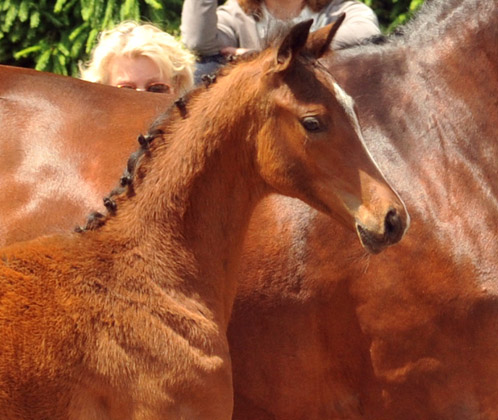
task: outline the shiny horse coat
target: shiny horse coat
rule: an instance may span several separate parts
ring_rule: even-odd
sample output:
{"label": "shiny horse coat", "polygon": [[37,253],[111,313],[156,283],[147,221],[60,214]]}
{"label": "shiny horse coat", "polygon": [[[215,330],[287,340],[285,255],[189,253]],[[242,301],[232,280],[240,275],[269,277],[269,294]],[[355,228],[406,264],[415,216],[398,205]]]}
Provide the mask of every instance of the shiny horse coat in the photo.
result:
{"label": "shiny horse coat", "polygon": [[229,332],[233,364],[236,408],[234,419],[285,420],[352,419],[489,420],[498,418],[498,140],[498,2],[491,0],[429,1],[415,20],[381,46],[373,45],[353,48],[325,59],[328,68],[354,100],[368,147],[383,172],[404,199],[413,221],[402,243],[376,256],[366,256],[347,230],[296,201],[278,196],[269,197],[256,208],[245,243],[240,283]]}
{"label": "shiny horse coat", "polygon": [[0,202],[0,245],[33,238],[43,234],[70,231],[78,224],[84,223],[86,215],[92,210],[103,209],[102,197],[115,183],[122,171],[122,163],[135,147],[137,135],[145,132],[157,115],[171,104],[174,99],[171,95],[139,93],[42,72],[0,65],[0,121],[2,132],[0,139],[0,165],[1,169],[0,188],[4,197]]}
{"label": "shiny horse coat", "polygon": [[197,89],[154,123],[147,135],[139,137],[140,148],[131,155],[119,185],[105,198],[106,212],[93,214],[88,224],[78,233],[49,236],[0,248],[0,417],[11,420],[40,418],[61,419],[176,419],[229,420],[233,414],[232,370],[226,333],[237,284],[236,267],[250,216],[257,202],[273,191],[297,198],[355,231],[366,249],[375,252],[401,239],[410,221],[405,207],[379,171],[365,147],[350,100],[318,60],[328,49],[338,24],[308,37],[311,20],[297,25],[273,47],[225,70],[211,87]]}
{"label": "shiny horse coat", "polygon": [[[355,48],[338,54],[327,65],[347,92],[353,96],[369,150],[390,181],[400,192],[412,215],[412,226],[401,243],[377,256],[366,256],[353,233],[296,200],[271,195],[256,207],[245,241],[238,291],[228,335],[234,370],[235,419],[319,420],[332,418],[397,420],[401,418],[421,420],[490,419],[498,418],[497,293],[497,186],[496,182],[498,69],[497,48],[498,12],[495,0],[434,0],[427,3],[419,16],[385,45]],[[62,216],[49,222],[45,213],[39,211],[35,229],[24,231],[22,218],[1,233],[11,241],[57,230]],[[77,81],[63,77],[64,82],[50,101],[54,111],[45,126],[71,121],[61,93]],[[123,168],[120,160],[114,165],[104,166],[99,176],[114,173],[87,202],[88,210],[111,189]],[[134,112],[126,112],[142,94],[128,91],[128,100],[110,101],[106,113],[122,106],[126,116],[118,125],[123,129],[133,122]],[[2,121],[2,130],[21,126],[36,114],[22,112]],[[43,84],[17,84],[14,78],[8,89],[23,88],[15,100],[22,101],[27,88],[32,98]],[[137,131],[118,138],[131,152]],[[82,210],[65,225],[81,224],[87,210]],[[94,131],[95,115],[84,124],[90,134]],[[19,141],[20,131],[11,133],[8,141]],[[32,140],[47,141],[42,130]],[[5,68],[0,67],[0,87],[5,79]],[[15,191],[4,189],[5,198],[14,196]],[[61,143],[72,141],[70,129]],[[114,136],[114,130],[106,130],[106,137]],[[142,109],[152,106],[143,100]]]}

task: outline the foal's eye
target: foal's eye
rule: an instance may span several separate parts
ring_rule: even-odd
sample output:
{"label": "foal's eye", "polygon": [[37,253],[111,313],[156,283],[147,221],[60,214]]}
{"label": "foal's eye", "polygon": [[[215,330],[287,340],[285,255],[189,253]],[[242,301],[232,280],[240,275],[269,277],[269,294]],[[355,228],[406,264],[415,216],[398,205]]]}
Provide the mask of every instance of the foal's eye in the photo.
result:
{"label": "foal's eye", "polygon": [[301,123],[306,130],[311,132],[315,132],[321,130],[322,126],[320,122],[316,117],[313,117],[309,116],[311,117],[306,117],[301,120]]}

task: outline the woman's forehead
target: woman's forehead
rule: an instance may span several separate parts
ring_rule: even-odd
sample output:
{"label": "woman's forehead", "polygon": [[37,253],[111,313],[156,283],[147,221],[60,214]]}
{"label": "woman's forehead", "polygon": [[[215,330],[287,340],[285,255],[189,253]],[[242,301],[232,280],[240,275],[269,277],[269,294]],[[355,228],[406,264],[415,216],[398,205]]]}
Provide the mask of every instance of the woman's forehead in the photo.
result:
{"label": "woman's forehead", "polygon": [[159,65],[150,58],[146,56],[141,55],[132,57],[126,56],[117,56],[113,58],[109,64],[109,84],[113,85],[122,82],[146,83],[162,81],[163,82],[167,82],[162,75]]}

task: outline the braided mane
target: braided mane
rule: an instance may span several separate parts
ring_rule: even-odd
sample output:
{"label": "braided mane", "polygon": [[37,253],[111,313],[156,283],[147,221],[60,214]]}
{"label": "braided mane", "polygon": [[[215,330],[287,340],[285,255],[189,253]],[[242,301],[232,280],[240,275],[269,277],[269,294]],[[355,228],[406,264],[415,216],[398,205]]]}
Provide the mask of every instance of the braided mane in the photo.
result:
{"label": "braided mane", "polygon": [[141,160],[144,155],[150,155],[151,146],[156,138],[161,137],[165,143],[168,141],[167,135],[170,128],[177,120],[188,118],[188,105],[193,98],[196,97],[215,83],[217,78],[226,75],[236,63],[251,60],[258,54],[253,54],[238,58],[233,56],[228,59],[228,65],[222,68],[218,69],[215,73],[203,75],[202,79],[203,83],[188,92],[173,103],[167,110],[157,117],[150,127],[146,135],[140,134],[137,138],[140,147],[129,156],[125,169],[119,180],[118,185],[102,200],[106,209],[106,214],[97,211],[93,211],[88,215],[87,220],[84,226],[75,226],[74,232],[81,233],[91,230],[95,230],[104,225],[110,216],[112,216],[116,213],[118,206],[118,197],[128,197],[134,194],[134,182],[137,169]]}

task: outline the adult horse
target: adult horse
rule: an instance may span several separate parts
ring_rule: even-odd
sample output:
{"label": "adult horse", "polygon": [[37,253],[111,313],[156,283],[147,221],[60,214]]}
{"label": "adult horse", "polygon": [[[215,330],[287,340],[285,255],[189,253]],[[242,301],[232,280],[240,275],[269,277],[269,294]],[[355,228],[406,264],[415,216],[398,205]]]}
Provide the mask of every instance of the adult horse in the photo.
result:
{"label": "adult horse", "polygon": [[411,229],[400,244],[375,257],[365,257],[348,231],[294,200],[273,196],[261,203],[255,211],[245,243],[240,284],[229,330],[234,376],[236,420],[399,419],[428,420],[489,420],[498,418],[498,89],[498,3],[493,0],[443,0],[429,2],[401,36],[392,36],[385,45],[356,47],[325,59],[330,71],[354,98],[368,148],[389,180],[398,188],[412,216]]}
{"label": "adult horse", "polygon": [[[365,418],[391,420],[406,419],[493,419],[498,417],[496,336],[496,248],[497,66],[496,48],[498,17],[496,2],[469,0],[429,1],[417,19],[405,29],[405,35],[391,38],[386,45],[356,48],[339,54],[329,67],[354,97],[371,153],[408,202],[414,221],[403,243],[375,257],[366,258],[351,233],[293,200],[273,196],[257,206],[246,243],[239,290],[229,334],[234,370],[236,419],[294,419]],[[64,111],[53,116],[66,119]],[[122,122],[123,128],[133,115]]]}
{"label": "adult horse", "polygon": [[42,234],[67,231],[83,221],[90,210],[102,208],[102,195],[112,187],[122,170],[120,163],[131,153],[136,143],[135,139],[140,133],[144,133],[159,113],[165,110],[174,99],[170,95],[139,93],[47,73],[7,66],[0,66],[0,121],[2,132],[0,139],[0,165],[2,173],[0,180],[0,189],[4,198],[0,202],[0,245],[36,237]]}
{"label": "adult horse", "polygon": [[365,247],[374,252],[401,239],[409,219],[402,202],[382,177],[363,144],[352,102],[318,60],[328,49],[339,24],[333,25],[307,39],[311,20],[297,25],[276,46],[227,69],[209,90],[198,89],[154,125],[147,136],[140,137],[140,149],[131,156],[120,186],[107,197],[108,213],[81,233],[47,236],[0,249],[0,417],[13,420],[38,418],[63,419],[230,419],[232,414],[232,380],[226,332],[236,287],[235,267],[251,212],[258,200],[272,191],[298,198],[356,231]]}

